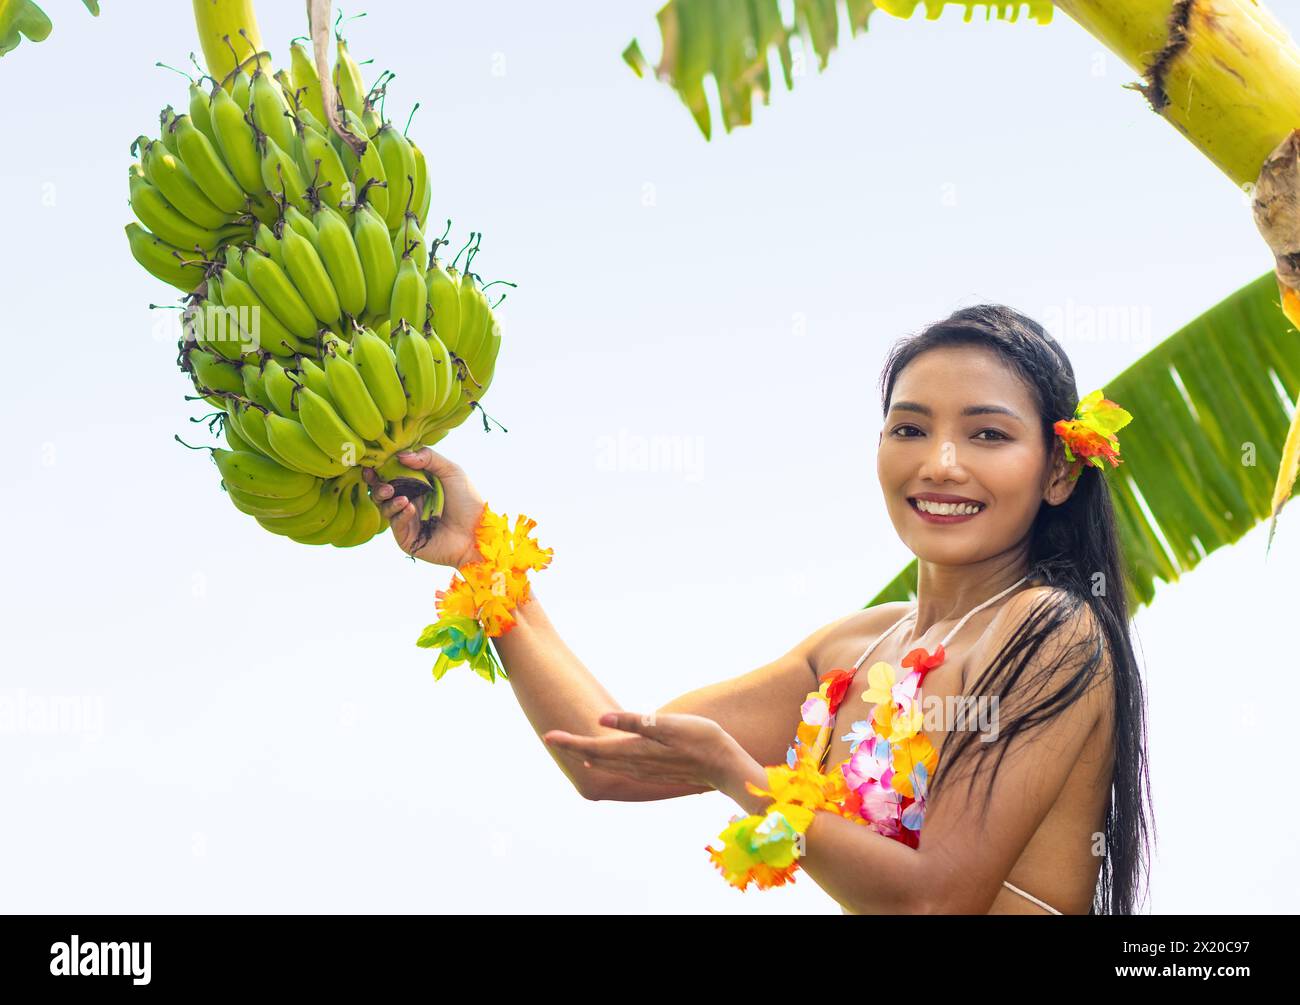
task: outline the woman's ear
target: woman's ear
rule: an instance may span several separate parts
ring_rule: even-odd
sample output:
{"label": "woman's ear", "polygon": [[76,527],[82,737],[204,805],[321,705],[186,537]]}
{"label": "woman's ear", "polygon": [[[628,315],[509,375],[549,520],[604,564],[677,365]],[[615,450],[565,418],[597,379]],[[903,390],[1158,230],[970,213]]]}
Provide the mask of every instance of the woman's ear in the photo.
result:
{"label": "woman's ear", "polygon": [[1073,463],[1066,460],[1064,452],[1064,445],[1059,438],[1054,438],[1051,474],[1043,495],[1044,500],[1055,507],[1066,501],[1072,493],[1077,483],[1077,476],[1082,470],[1084,460],[1077,458]]}

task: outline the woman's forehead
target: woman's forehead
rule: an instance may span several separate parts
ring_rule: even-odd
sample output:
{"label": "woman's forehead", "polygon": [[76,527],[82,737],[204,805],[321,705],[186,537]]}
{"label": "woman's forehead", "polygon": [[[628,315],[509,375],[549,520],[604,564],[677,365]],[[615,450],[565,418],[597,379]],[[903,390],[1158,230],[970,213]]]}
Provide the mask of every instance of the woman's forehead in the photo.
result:
{"label": "woman's forehead", "polygon": [[1025,414],[1033,414],[1034,399],[1022,376],[996,352],[982,347],[962,346],[928,350],[907,363],[895,380],[890,399],[891,408],[904,401],[923,405],[933,412],[960,411],[970,405],[999,404]]}

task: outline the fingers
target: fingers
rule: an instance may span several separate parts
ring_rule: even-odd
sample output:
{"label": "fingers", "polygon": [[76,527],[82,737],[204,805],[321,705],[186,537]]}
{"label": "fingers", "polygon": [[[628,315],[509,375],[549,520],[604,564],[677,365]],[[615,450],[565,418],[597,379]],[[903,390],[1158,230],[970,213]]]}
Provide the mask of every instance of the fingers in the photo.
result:
{"label": "fingers", "polygon": [[[381,504],[379,507],[381,514],[391,523],[404,511],[409,507],[414,508],[405,496],[399,496]],[[390,496],[392,492],[391,486],[384,485],[381,490],[376,490],[376,495],[385,488]]]}
{"label": "fingers", "polygon": [[396,455],[399,462],[403,465],[411,469],[432,471],[435,475],[444,475],[449,474],[456,470],[457,466],[447,458],[426,446],[417,451],[405,452],[400,452]]}
{"label": "fingers", "polygon": [[656,739],[660,734],[657,723],[655,713],[645,714],[619,710],[602,715],[599,720],[600,725],[614,728],[631,733],[636,733]]}

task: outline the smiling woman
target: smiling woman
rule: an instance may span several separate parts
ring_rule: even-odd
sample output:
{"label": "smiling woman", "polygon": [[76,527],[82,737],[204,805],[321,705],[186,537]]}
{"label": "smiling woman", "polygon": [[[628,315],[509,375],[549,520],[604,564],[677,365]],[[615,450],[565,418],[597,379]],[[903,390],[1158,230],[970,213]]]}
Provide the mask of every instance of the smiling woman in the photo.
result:
{"label": "smiling woman", "polygon": [[[1000,304],[965,308],[894,346],[881,374],[883,428],[876,467],[888,510],[900,538],[919,557],[917,624],[929,625],[973,598],[990,595],[1023,575],[1036,587],[1010,601],[983,641],[970,685],[964,668],[957,690],[1001,705],[998,742],[959,729],[945,745],[942,767],[929,780],[929,842],[943,832],[958,840],[964,828],[949,829],[952,820],[1007,836],[1007,845],[984,841],[983,857],[1004,855],[1011,868],[1075,899],[1060,876],[1096,877],[1088,913],[1132,913],[1146,866],[1149,800],[1142,686],[1129,635],[1126,598],[1111,499],[1100,472],[1070,460],[1058,431],[1074,412],[1079,396],[1071,364],[1061,347],[1034,321]],[[939,828],[939,794],[960,777],[967,782]],[[1094,835],[1083,826],[1091,805],[1104,806],[1104,826]],[[1055,787],[1016,788],[1032,767],[1041,778],[1055,778]],[[978,779],[984,792],[980,815],[967,818]],[[996,803],[1004,817],[989,825],[985,814]],[[1018,809],[1006,802],[1016,791]]]}
{"label": "smiling woman", "polygon": [[[893,347],[882,376],[884,419],[878,450],[878,477],[895,531],[920,562],[915,604],[889,604],[839,617],[763,668],[689,692],[648,715],[623,709],[565,644],[532,591],[516,609],[512,630],[494,640],[509,682],[529,721],[577,792],[591,800],[649,801],[719,790],[744,808],[709,855],[732,885],[780,886],[802,868],[849,913],[1132,913],[1146,857],[1145,763],[1142,689],[1128,634],[1126,602],[1110,498],[1100,472],[1082,466],[1093,447],[1116,463],[1116,444],[1072,429],[1078,396],[1069,360],[1040,326],[1009,308],[988,305],[964,310]],[[457,465],[426,448],[405,463],[434,472],[446,488],[444,521],[416,555],[441,565],[475,560],[474,521],[483,499]],[[410,535],[411,504],[379,482],[373,489],[401,544]],[[974,711],[934,722],[927,706],[934,699]],[[860,710],[846,733],[835,728],[839,708]],[[877,661],[855,674],[873,652]]]}

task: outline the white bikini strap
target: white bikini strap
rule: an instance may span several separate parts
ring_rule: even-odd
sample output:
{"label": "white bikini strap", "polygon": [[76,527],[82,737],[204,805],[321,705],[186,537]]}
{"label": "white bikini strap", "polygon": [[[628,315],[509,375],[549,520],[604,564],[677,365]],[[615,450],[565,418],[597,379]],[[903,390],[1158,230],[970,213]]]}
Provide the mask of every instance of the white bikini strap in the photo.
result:
{"label": "white bikini strap", "polygon": [[1062,912],[1038,898],[1015,886],[1008,881],[1004,880],[1003,885],[1023,897],[1043,908],[1052,914],[1063,916]]}
{"label": "white bikini strap", "polygon": [[897,628],[907,620],[915,615],[916,611],[909,611],[876,639],[864,652],[854,664],[852,668],[856,671],[876,647]]}
{"label": "white bikini strap", "polygon": [[961,628],[971,616],[988,606],[1018,587],[1030,577],[1027,575],[1002,591],[978,605],[969,612],[946,634],[941,643],[945,648],[949,641]]}
{"label": "white bikini strap", "polygon": [[[978,605],[961,618],[958,622],[944,637],[940,644],[946,647],[948,643],[964,625],[971,616],[998,600],[1025,582],[1030,577],[1026,575],[1012,585]],[[881,642],[903,623],[917,614],[916,610],[911,610],[896,622],[872,643],[853,666],[856,671]]]}

